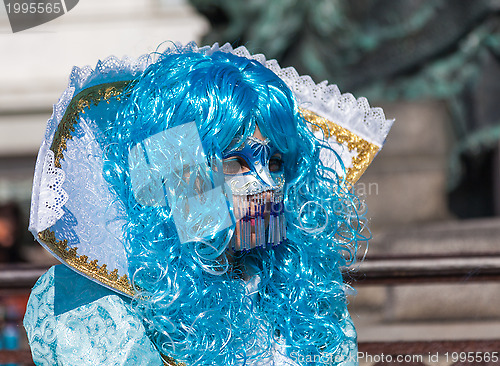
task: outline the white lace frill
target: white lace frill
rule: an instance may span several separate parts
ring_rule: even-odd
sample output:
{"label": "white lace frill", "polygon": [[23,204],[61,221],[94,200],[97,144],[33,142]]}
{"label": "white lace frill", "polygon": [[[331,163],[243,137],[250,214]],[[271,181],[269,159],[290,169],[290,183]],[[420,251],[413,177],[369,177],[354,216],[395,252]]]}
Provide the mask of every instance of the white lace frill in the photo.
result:
{"label": "white lace frill", "polygon": [[[37,168],[35,172],[31,206],[30,225],[29,229],[33,232],[37,233],[49,227],[62,217],[64,212],[62,208],[68,199],[68,195],[62,187],[65,177],[65,172],[61,169],[54,166],[54,154],[51,150],[46,148],[46,145],[42,145],[40,151],[44,150],[45,154],[40,154],[39,159],[43,156],[43,160],[37,162]],[[42,169],[37,169],[40,164]]]}

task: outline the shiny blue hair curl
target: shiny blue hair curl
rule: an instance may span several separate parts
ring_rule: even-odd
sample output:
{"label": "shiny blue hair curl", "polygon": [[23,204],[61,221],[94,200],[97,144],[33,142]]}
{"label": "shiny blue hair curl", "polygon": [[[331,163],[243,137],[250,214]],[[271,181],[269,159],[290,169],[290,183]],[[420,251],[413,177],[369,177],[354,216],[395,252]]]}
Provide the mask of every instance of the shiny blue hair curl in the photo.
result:
{"label": "shiny blue hair curl", "polygon": [[[258,62],[223,52],[208,54],[179,47],[161,54],[130,87],[114,124],[105,133],[109,143],[105,152],[105,177],[123,203],[127,214],[125,230],[131,278],[139,293],[134,302],[144,321],[151,338],[159,351],[189,365],[243,365],[270,355],[274,342],[284,343],[288,354],[296,353],[312,355],[327,354],[344,355],[356,347],[356,334],[346,333],[341,325],[349,316],[346,309],[346,295],[341,270],[353,261],[359,241],[367,239],[363,236],[364,220],[359,214],[361,202],[346,189],[341,178],[322,164],[319,158],[320,149],[330,147],[312,134],[307,123],[301,116],[292,93],[282,80]],[[172,127],[195,121],[208,158],[224,151],[235,137],[252,135],[257,124],[263,135],[269,138],[283,155],[285,171],[285,205],[288,239],[273,249],[258,249],[234,254],[234,263],[225,261],[225,239],[233,233],[230,227],[213,239],[202,255],[199,242],[180,243],[169,206],[144,206],[137,202],[132,191],[127,158],[131,148],[148,137]],[[252,281],[257,285],[253,291],[248,284]]]}

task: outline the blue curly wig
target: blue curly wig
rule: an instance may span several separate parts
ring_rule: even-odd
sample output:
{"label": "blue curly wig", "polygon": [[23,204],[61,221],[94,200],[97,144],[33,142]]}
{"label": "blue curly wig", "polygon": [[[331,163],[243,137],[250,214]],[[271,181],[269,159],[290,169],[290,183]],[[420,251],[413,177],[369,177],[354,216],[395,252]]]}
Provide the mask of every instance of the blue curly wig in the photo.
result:
{"label": "blue curly wig", "polygon": [[[151,339],[161,353],[190,365],[245,365],[270,356],[277,344],[283,345],[284,352],[292,358],[296,355],[333,355],[340,359],[356,349],[356,339],[347,310],[345,288],[341,271],[353,261],[359,241],[367,239],[363,236],[364,220],[358,213],[361,205],[358,199],[346,190],[342,180],[322,164],[319,158],[320,150],[328,147],[323,140],[315,137],[306,121],[302,118],[291,91],[279,77],[258,62],[223,52],[209,54],[184,47],[162,53],[130,87],[118,113],[116,123],[105,132],[109,143],[106,148],[104,174],[125,207],[127,218],[125,230],[131,280],[138,291],[133,303],[141,315]],[[135,198],[131,188],[129,167],[127,161],[131,148],[145,139],[167,129],[195,121],[206,155],[210,157],[227,148],[235,137],[252,135],[257,124],[263,135],[271,140],[283,156],[285,173],[285,206],[287,225],[287,241],[271,249],[257,249],[235,254],[232,263],[225,260],[224,250],[227,242],[223,237],[232,235],[234,228],[228,228],[213,239],[212,245],[201,254],[197,242],[180,243],[169,206],[142,206]]]}

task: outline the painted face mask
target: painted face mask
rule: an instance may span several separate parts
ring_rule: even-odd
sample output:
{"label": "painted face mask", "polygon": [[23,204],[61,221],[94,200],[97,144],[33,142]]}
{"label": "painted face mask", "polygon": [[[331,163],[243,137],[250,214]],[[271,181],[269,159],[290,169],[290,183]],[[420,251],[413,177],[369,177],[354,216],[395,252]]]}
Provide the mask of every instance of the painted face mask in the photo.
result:
{"label": "painted face mask", "polygon": [[286,237],[286,227],[283,198],[284,176],[283,163],[279,151],[273,147],[269,139],[262,140],[251,135],[240,145],[236,139],[223,155],[223,168],[226,182],[232,192],[233,198],[234,214],[237,220],[236,231],[232,241],[232,247],[234,251],[248,250],[258,247],[269,248],[280,244]]}

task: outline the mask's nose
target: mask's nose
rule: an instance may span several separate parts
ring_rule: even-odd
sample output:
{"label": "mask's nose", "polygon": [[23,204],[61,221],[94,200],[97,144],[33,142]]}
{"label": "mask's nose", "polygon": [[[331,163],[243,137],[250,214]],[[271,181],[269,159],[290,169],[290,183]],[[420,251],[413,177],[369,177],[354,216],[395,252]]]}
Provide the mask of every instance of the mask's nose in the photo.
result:
{"label": "mask's nose", "polygon": [[271,189],[277,185],[271,175],[268,167],[264,166],[258,161],[255,164],[255,172],[257,176],[261,181],[264,187],[268,188],[266,189]]}

